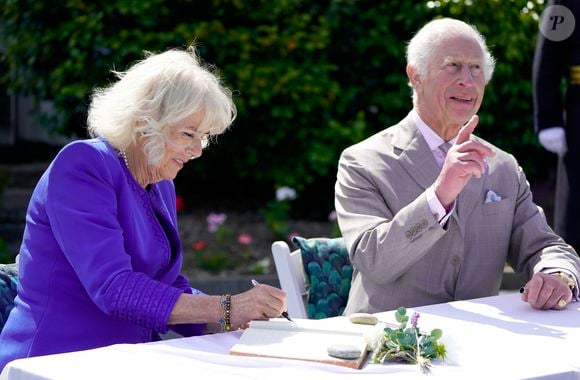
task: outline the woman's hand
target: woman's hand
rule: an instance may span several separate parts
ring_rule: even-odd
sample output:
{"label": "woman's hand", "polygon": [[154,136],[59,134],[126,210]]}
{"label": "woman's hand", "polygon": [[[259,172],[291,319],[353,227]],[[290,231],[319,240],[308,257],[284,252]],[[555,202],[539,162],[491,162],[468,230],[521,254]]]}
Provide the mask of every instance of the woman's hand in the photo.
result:
{"label": "woman's hand", "polygon": [[261,320],[278,317],[287,309],[286,295],[283,290],[264,284],[260,284],[247,291],[231,297],[231,325],[237,327],[245,328],[250,320]]}

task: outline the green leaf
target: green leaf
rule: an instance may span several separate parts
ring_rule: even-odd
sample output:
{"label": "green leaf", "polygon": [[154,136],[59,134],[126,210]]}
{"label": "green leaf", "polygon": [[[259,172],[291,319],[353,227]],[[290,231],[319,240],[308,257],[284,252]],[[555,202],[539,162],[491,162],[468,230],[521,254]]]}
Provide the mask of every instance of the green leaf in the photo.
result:
{"label": "green leaf", "polygon": [[406,317],[406,309],[403,307],[399,307],[396,312],[395,315],[395,319],[399,322],[401,326],[399,327],[402,329],[404,329],[409,319],[407,315]]}
{"label": "green leaf", "polygon": [[431,337],[435,339],[437,339],[441,338],[442,334],[442,330],[440,329],[433,329],[430,334]]}

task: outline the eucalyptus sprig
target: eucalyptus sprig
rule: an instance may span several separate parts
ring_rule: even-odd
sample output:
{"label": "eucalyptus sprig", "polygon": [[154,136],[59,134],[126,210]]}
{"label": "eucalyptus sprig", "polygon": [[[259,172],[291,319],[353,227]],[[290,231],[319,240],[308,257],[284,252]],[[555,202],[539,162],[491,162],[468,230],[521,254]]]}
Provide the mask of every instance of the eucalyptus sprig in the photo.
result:
{"label": "eucalyptus sprig", "polygon": [[395,329],[388,327],[384,328],[384,336],[377,343],[373,350],[371,361],[374,363],[395,362],[401,362],[417,364],[421,372],[427,373],[430,369],[431,363],[431,359],[439,358],[444,359],[446,355],[445,345],[437,341],[442,337],[442,329],[434,329],[428,334],[421,332],[417,324],[420,314],[415,312],[411,318],[409,328],[407,325],[409,318],[404,307],[400,307],[395,313],[395,317],[400,327]]}

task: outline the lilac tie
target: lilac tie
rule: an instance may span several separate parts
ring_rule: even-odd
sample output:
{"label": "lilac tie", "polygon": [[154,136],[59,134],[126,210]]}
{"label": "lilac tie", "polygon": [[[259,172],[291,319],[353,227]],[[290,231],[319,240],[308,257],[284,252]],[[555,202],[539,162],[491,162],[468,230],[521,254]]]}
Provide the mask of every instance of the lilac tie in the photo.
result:
{"label": "lilac tie", "polygon": [[445,142],[439,146],[439,148],[442,152],[443,153],[443,157],[446,157],[447,153],[451,147],[452,145],[452,144],[448,142]]}
{"label": "lilac tie", "polygon": [[440,165],[442,167],[445,160],[447,154],[452,145],[452,144],[448,142],[445,142],[438,147],[438,148],[441,152],[442,156],[442,159]]}

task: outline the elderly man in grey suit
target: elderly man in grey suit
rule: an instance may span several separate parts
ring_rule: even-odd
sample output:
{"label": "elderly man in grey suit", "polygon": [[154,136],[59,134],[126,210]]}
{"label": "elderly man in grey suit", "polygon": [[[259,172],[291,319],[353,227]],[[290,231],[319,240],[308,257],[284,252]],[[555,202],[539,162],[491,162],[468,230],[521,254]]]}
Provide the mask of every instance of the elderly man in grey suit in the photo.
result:
{"label": "elderly man in grey suit", "polygon": [[494,71],[494,61],[483,38],[475,28],[456,19],[440,19],[427,23],[408,44],[406,73],[413,91],[413,109],[401,122],[344,150],[340,158],[335,193],[335,202],[339,224],[355,270],[345,314],[391,310],[401,306],[409,307],[489,296],[498,294],[506,261],[528,280],[521,299],[537,309],[561,309],[577,298],[580,261],[576,252],[549,228],[541,208],[535,205],[525,176],[514,157],[472,134],[478,122],[477,112],[482,102],[485,88]]}

